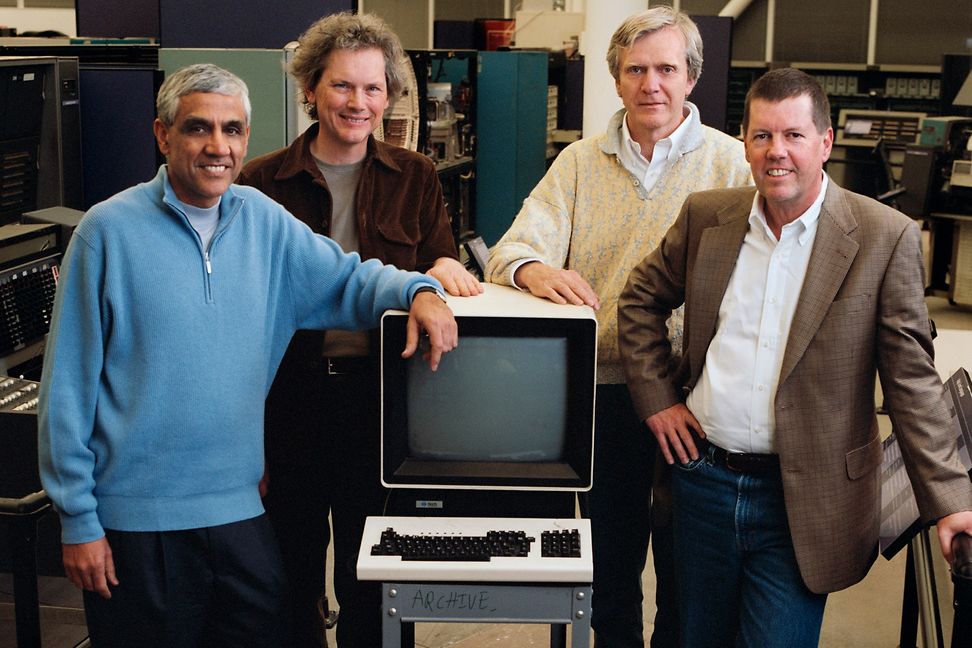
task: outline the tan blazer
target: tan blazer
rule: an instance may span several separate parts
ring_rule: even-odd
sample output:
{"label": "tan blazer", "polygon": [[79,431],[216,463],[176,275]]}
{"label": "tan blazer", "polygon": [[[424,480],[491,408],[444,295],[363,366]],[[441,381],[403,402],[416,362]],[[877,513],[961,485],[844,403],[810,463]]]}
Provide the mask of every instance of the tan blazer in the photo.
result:
{"label": "tan blazer", "polygon": [[[920,231],[914,222],[897,211],[830,183],[821,210],[815,242],[786,347],[775,404],[775,442],[780,459],[787,512],[798,563],[806,586],[818,593],[840,590],[862,579],[876,556],[880,518],[880,468],[882,453],[875,410],[875,377],[878,373],[923,518],[930,520],[972,507],[972,484],[959,463],[943,387],[933,364],[933,349],[924,297]],[[695,193],[688,198],[679,217],[659,247],[632,271],[619,303],[619,343],[627,381],[641,419],[684,400],[700,376],[707,349],[716,329],[718,311],[747,229],[755,188],[741,188]],[[685,332],[682,358],[672,358],[664,323],[670,311],[685,302]]]}

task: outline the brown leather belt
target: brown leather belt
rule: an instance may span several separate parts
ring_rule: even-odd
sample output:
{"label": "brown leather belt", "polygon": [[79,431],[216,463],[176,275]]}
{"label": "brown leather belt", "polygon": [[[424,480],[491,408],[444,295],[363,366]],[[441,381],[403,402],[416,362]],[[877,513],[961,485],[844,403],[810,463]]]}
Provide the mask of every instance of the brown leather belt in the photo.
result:
{"label": "brown leather belt", "polygon": [[735,472],[758,475],[764,475],[779,474],[780,469],[779,456],[775,454],[742,453],[730,452],[712,444],[706,441],[702,441],[701,452],[707,452],[712,456],[715,463]]}

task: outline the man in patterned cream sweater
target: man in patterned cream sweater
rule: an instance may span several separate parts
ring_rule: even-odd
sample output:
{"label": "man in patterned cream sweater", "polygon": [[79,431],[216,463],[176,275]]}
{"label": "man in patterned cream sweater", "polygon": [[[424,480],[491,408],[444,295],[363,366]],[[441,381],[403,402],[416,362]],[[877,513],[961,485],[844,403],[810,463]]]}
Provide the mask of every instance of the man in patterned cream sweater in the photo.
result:
{"label": "man in patterned cream sweater", "polygon": [[[630,16],[614,33],[606,58],[624,107],[610,119],[605,133],[576,142],[565,149],[526,200],[513,225],[492,250],[486,273],[488,281],[512,285],[560,303],[588,304],[598,310],[599,335],[594,487],[583,504],[592,521],[594,548],[594,592],[592,621],[600,648],[643,646],[641,575],[645,565],[650,533],[649,511],[657,443],[635,414],[621,371],[617,340],[617,299],[631,269],[660,242],[689,194],[703,189],[753,184],[741,142],[701,123],[698,109],[686,100],[702,69],[702,43],[697,27],[689,17],[664,5]],[[651,646],[676,646],[676,623],[669,533],[658,534],[663,516],[656,501],[655,571],[658,583],[656,601],[658,609]],[[673,344],[678,350],[681,336],[681,311],[668,322]]]}

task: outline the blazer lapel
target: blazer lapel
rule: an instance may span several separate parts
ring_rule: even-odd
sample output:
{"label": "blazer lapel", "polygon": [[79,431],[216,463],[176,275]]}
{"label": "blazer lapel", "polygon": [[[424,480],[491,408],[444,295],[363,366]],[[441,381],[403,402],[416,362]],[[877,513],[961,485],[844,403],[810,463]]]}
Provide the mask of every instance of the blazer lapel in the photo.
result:
{"label": "blazer lapel", "polygon": [[800,296],[791,326],[779,378],[779,384],[783,383],[803,355],[820,326],[844,279],[859,249],[859,244],[849,234],[857,227],[857,223],[843,199],[843,190],[830,180],[827,194],[822,205],[814,244]]}
{"label": "blazer lapel", "polygon": [[719,225],[707,228],[702,232],[696,256],[696,270],[693,282],[696,292],[692,300],[692,333],[689,339],[692,346],[689,356],[692,360],[691,374],[693,385],[700,374],[707,348],[716,331],[719,310],[738,257],[741,246],[749,227],[748,219],[754,192],[746,192],[744,200],[724,206],[717,215]]}

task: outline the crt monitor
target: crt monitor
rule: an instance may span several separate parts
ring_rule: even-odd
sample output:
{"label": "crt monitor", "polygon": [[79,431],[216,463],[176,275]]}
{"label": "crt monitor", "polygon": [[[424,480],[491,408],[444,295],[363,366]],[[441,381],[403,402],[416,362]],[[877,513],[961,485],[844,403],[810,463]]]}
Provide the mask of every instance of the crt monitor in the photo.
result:
{"label": "crt monitor", "polygon": [[593,311],[587,307],[559,305],[507,287],[485,283],[485,294],[473,297],[448,297],[448,303],[457,318],[459,347],[444,355],[437,371],[433,373],[419,353],[403,360],[407,314],[393,310],[383,315],[381,327],[382,427],[381,479],[385,486],[395,488],[465,489],[547,491],[585,491],[591,487],[597,324]]}

